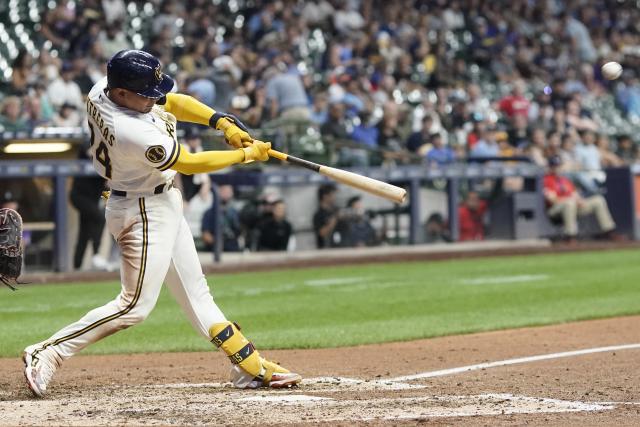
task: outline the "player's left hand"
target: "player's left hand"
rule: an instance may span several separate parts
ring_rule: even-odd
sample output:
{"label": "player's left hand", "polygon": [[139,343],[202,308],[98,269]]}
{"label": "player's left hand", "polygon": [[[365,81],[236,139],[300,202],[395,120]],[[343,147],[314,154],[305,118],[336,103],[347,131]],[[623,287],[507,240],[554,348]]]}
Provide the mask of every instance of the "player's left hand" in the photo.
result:
{"label": "player's left hand", "polygon": [[240,148],[247,147],[252,144],[253,138],[249,135],[248,130],[242,122],[234,116],[230,114],[215,112],[213,119],[216,129],[222,130],[224,133],[226,142],[235,148]]}
{"label": "player's left hand", "polygon": [[254,143],[247,147],[243,148],[245,156],[243,163],[250,163],[254,161],[266,161],[270,158],[268,152],[271,147],[271,142],[263,142],[258,140],[254,140]]}

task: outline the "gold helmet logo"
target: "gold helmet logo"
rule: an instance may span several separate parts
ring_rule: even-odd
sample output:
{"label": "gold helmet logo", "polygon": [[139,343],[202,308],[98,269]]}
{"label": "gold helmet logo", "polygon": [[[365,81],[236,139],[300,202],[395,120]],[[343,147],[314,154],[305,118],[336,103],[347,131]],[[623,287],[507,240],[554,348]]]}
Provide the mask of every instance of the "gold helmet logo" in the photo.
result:
{"label": "gold helmet logo", "polygon": [[155,77],[158,83],[160,83],[162,80],[162,74],[161,67],[159,64],[155,69]]}

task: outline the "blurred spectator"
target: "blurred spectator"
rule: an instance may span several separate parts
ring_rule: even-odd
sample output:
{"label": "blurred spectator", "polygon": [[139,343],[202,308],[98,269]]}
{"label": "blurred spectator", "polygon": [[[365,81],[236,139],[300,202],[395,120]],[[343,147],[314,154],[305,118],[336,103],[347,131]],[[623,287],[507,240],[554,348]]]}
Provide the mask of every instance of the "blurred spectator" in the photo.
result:
{"label": "blurred spectator", "polygon": [[338,33],[349,34],[360,29],[365,25],[365,21],[363,17],[357,9],[356,3],[352,2],[335,2],[334,6],[336,9],[333,14],[333,24]]}
{"label": "blurred spectator", "polygon": [[67,103],[74,106],[78,109],[83,109],[84,105],[84,100],[79,85],[73,80],[75,76],[71,62],[65,62],[62,66],[60,77],[54,80],[49,86],[47,92],[48,98],[53,106],[58,108]]}
{"label": "blurred spectator", "polygon": [[568,12],[564,12],[560,17],[561,24],[573,43],[581,60],[590,63],[595,61],[597,57],[596,51],[593,45],[589,31],[583,22],[575,18]]}
{"label": "blurred spectator", "polygon": [[39,83],[46,89],[46,85],[59,77],[59,73],[62,62],[59,58],[53,56],[49,50],[42,49],[38,58],[36,68],[38,73]]}
{"label": "blurred spectator", "polygon": [[258,248],[259,251],[283,251],[288,249],[289,244],[292,233],[292,226],[286,219],[286,207],[283,200],[279,199],[271,203],[271,214],[269,218],[259,223],[258,229],[259,233]]}
{"label": "blurred spectator", "polygon": [[25,97],[25,102],[24,106],[25,114],[25,118],[27,121],[29,130],[36,127],[46,125],[50,120],[45,115],[44,109],[40,98],[34,96]]}
{"label": "blurred spectator", "polygon": [[179,59],[178,63],[181,70],[187,73],[192,74],[206,69],[208,65],[205,58],[206,48],[205,42],[201,40],[197,40],[188,46],[185,54]]}
{"label": "blurred spectator", "polygon": [[305,2],[302,11],[302,16],[305,20],[313,25],[317,25],[321,24],[329,18],[334,13],[334,8],[330,2],[326,0],[321,0],[317,1],[313,1]]}
{"label": "blurred spectator", "polygon": [[61,127],[79,127],[81,123],[81,117],[77,111],[75,106],[67,102],[65,102],[60,108],[58,113],[54,115],[53,120],[53,125]]}
{"label": "blurred spectator", "polygon": [[596,135],[592,132],[586,131],[582,133],[582,144],[578,144],[575,150],[580,171],[576,176],[576,178],[583,188],[589,194],[595,194],[599,192],[599,187],[605,181],[605,177],[602,171],[602,166],[601,162],[600,151],[596,145]]}
{"label": "blurred spectator", "polygon": [[549,170],[544,179],[544,194],[547,205],[547,212],[550,217],[562,220],[565,237],[570,243],[574,243],[578,233],[578,217],[594,213],[598,222],[600,229],[604,236],[612,238],[618,238],[613,233],[615,226],[606,202],[602,195],[595,195],[585,198],[581,197],[570,180],[559,173],[562,159],[556,156],[549,159]]}
{"label": "blurred spectator", "polygon": [[333,247],[337,245],[338,241],[335,230],[338,220],[338,209],[336,205],[336,197],[337,187],[332,184],[323,184],[318,189],[318,208],[313,217],[313,226],[316,238],[316,245],[318,249]]}
{"label": "blurred spectator", "polygon": [[[181,175],[180,176],[181,185],[184,199],[187,201],[191,200],[196,194],[198,194],[205,180],[209,176],[205,174]],[[189,153],[198,153],[203,151],[201,133],[201,128],[192,125],[185,128],[185,133],[183,139],[184,143],[183,147],[187,149]]]}
{"label": "blurred spectator", "polygon": [[627,164],[632,164],[639,160],[638,153],[639,155],[638,145],[634,144],[632,140],[629,135],[622,135],[618,137],[618,144],[617,148],[616,153],[623,162]]}
{"label": "blurred spectator", "polygon": [[468,93],[468,100],[466,103],[466,107],[472,118],[476,121],[490,120],[495,119],[496,115],[495,111],[493,109],[489,100],[482,92],[480,87],[476,84],[470,84],[467,89]]}
{"label": "blurred spectator", "polygon": [[547,151],[546,136],[544,130],[540,128],[535,128],[532,133],[531,142],[525,150],[526,153],[533,162],[537,165],[541,167],[547,167],[546,149]]}
{"label": "blurred spectator", "polygon": [[407,148],[410,152],[419,154],[423,154],[429,142],[430,136],[432,135],[433,121],[433,117],[430,115],[425,115],[422,121],[422,125],[420,131],[415,132],[410,135],[408,139],[406,144]]}
{"label": "blurred spectator", "polygon": [[73,41],[70,51],[77,58],[81,58],[85,59],[94,53],[96,49],[99,49],[98,44],[101,28],[101,23],[94,19],[90,19],[87,23],[85,30],[80,33]]}
{"label": "blurred spectator", "polygon": [[[104,211],[100,204],[102,192],[105,188],[105,184],[104,179],[98,176],[92,177],[74,177],[70,192],[70,197],[71,203],[77,210],[79,214],[79,227],[73,261],[74,269],[80,269],[88,243],[91,242],[93,251],[92,264],[93,268],[98,269],[107,269],[107,261],[99,255],[99,251],[105,220]],[[85,160],[90,159],[89,152],[89,144],[87,140],[80,149],[77,158]]]}
{"label": "blurred spectator", "polygon": [[74,80],[77,84],[80,89],[81,93],[85,95],[89,93],[90,89],[92,88],[95,83],[89,74],[90,71],[88,62],[85,58],[81,57],[76,57],[72,59],[72,67],[74,75]]}
{"label": "blurred spectator", "polygon": [[281,200],[279,196],[270,192],[265,192],[256,197],[249,198],[240,209],[239,216],[243,235],[245,236],[245,247],[253,251],[258,250],[260,234],[259,230],[263,222],[269,221],[273,218],[272,214],[273,206],[276,201]]}
{"label": "blurred spectator", "polygon": [[116,21],[107,26],[99,33],[96,44],[99,47],[100,51],[105,58],[110,58],[118,52],[124,49],[129,49],[132,47],[122,29],[124,24],[120,21]]}
{"label": "blurred spectator", "polygon": [[500,154],[500,147],[495,138],[494,131],[487,130],[481,133],[479,139],[473,148],[470,152],[471,157],[481,158],[485,158],[498,157]]}
{"label": "blurred spectator", "polygon": [[430,215],[425,224],[425,243],[442,243],[451,241],[448,225],[441,214],[435,213]]}
{"label": "blurred spectator", "polygon": [[474,148],[481,136],[485,134],[487,128],[486,126],[486,122],[482,121],[478,121],[474,120],[472,123],[472,128],[468,133],[466,137],[466,150],[470,151]]}
{"label": "blurred spectator", "polygon": [[516,150],[509,142],[508,136],[507,132],[503,131],[494,131],[494,138],[498,144],[499,148],[499,156],[504,158],[515,157],[519,154],[519,150]]}
{"label": "blurred spectator", "polygon": [[349,138],[345,116],[345,107],[343,103],[336,102],[329,105],[329,111],[327,120],[320,129],[323,137],[327,137],[342,140]]}
{"label": "blurred spectator", "polygon": [[[238,212],[232,203],[234,195],[233,188],[229,185],[223,185],[218,188],[219,198],[219,203],[221,203],[221,215],[222,247],[224,252],[236,252],[240,251],[240,245],[239,238],[241,234],[241,230]],[[213,206],[204,213],[202,221],[202,232],[201,237],[206,249],[211,251],[215,243],[215,239],[220,237],[215,235],[216,225],[218,219],[214,213]]]}
{"label": "blurred spectator", "polygon": [[53,105],[50,101],[44,85],[39,83],[35,85],[35,86],[29,98],[38,102],[39,108],[30,109],[31,107],[27,106],[28,115],[32,121],[35,119],[40,125],[51,121],[55,112]]}
{"label": "blurred spectator", "polygon": [[614,167],[619,167],[624,165],[623,160],[611,150],[610,142],[608,137],[603,134],[599,134],[597,137],[596,145],[599,151],[601,161],[601,165],[603,168]]}
{"label": "blurred spectator", "polygon": [[33,59],[30,53],[23,49],[18,52],[18,54],[14,60],[12,66],[11,83],[7,93],[15,95],[26,95],[29,85],[35,83],[36,77],[33,72]]}
{"label": "blurred spectator", "polygon": [[428,165],[433,166],[443,166],[455,162],[455,152],[449,147],[444,145],[443,139],[441,133],[435,133],[430,136],[429,140],[431,147],[428,151],[425,157]]}
{"label": "blurred spectator", "polygon": [[22,114],[22,103],[20,98],[16,96],[8,96],[2,104],[2,108],[0,111],[0,127],[4,131],[16,132],[29,130],[29,124]]}
{"label": "blurred spectator", "polygon": [[485,230],[485,216],[487,209],[487,201],[481,200],[477,192],[473,191],[469,191],[466,196],[463,203],[458,207],[459,225],[459,241],[484,240]]}
{"label": "blurred spectator", "polygon": [[345,210],[340,214],[340,218],[338,223],[336,229],[340,235],[340,247],[355,247],[374,246],[379,242],[375,230],[366,216],[363,204],[360,196],[353,196],[348,201]]}
{"label": "blurred spectator", "polygon": [[298,75],[281,71],[274,67],[265,71],[266,89],[266,95],[271,117],[274,118],[278,117],[287,120],[310,120],[310,111],[308,105],[308,99],[304,85],[301,79]]}
{"label": "blurred spectator", "polygon": [[17,211],[19,210],[19,204],[15,197],[14,196],[10,191],[5,191],[0,200],[0,209],[11,209]]}
{"label": "blurred spectator", "polygon": [[310,117],[311,122],[320,127],[326,123],[328,119],[328,103],[327,94],[320,92],[315,95],[313,99],[313,104],[311,108]]}
{"label": "blurred spectator", "polygon": [[[181,189],[184,201],[184,215],[190,228],[194,238],[201,238],[202,232],[202,226],[204,214],[211,208],[213,200],[210,178],[208,174],[202,174],[184,175],[180,174],[175,177],[179,179],[179,185]],[[200,129],[195,126],[190,126],[185,129],[183,149],[187,149],[191,153],[197,153],[203,151]]]}
{"label": "blurred spectator", "polygon": [[343,147],[340,151],[340,164],[344,166],[356,166],[365,167],[370,165],[370,151],[377,149],[378,139],[378,128],[370,123],[370,112],[363,110],[355,120],[356,124],[353,128],[350,136],[351,140],[358,144],[361,144],[367,148],[360,149],[356,147]]}
{"label": "blurred spectator", "polygon": [[383,154],[385,161],[390,163],[405,162],[407,158],[406,153],[408,152],[404,147],[403,139],[398,128],[398,117],[397,106],[387,103],[384,109],[384,114],[378,125],[378,147],[384,151]]}
{"label": "blurred spectator", "polygon": [[640,85],[637,77],[635,76],[633,71],[625,71],[621,82],[617,84],[615,92],[617,101],[625,113],[632,118],[640,118]]}
{"label": "blurred spectator", "polygon": [[117,22],[124,22],[126,17],[126,6],[124,0],[101,0],[102,8],[104,15],[105,21],[107,25],[112,25]]}
{"label": "blurred spectator", "polygon": [[170,28],[170,37],[175,38],[179,33],[179,27],[175,23],[179,17],[177,5],[174,0],[166,0],[161,3],[160,8],[160,13],[156,15],[152,23],[152,32],[155,36],[167,28]]}
{"label": "blurred spectator", "polygon": [[74,4],[67,0],[56,0],[54,9],[46,9],[41,29],[43,36],[52,43],[54,47],[63,49],[68,46],[69,41],[74,31],[74,22],[76,17]]}
{"label": "blurred spectator", "polygon": [[208,106],[212,106],[216,104],[216,88],[214,83],[210,80],[206,78],[197,78],[192,81],[188,83],[187,92]]}
{"label": "blurred spectator", "polygon": [[575,99],[568,101],[566,108],[566,120],[569,126],[573,127],[578,131],[591,131],[595,132],[598,131],[598,125],[589,115],[586,111],[582,110],[579,101]]}
{"label": "blurred spectator", "polygon": [[562,144],[561,133],[553,130],[552,130],[547,133],[547,147],[545,155],[548,158],[554,155],[559,155],[560,153]]}
{"label": "blurred spectator", "polygon": [[510,127],[508,132],[509,134],[509,143],[518,150],[522,150],[528,146],[530,142],[529,128],[527,118],[522,115],[517,115],[513,119]]}
{"label": "blurred spectator", "polygon": [[509,119],[513,119],[516,116],[522,116],[526,118],[529,114],[530,102],[524,95],[525,91],[525,83],[521,80],[517,80],[513,85],[512,93],[499,101],[499,108]]}
{"label": "blurred spectator", "polygon": [[576,149],[576,144],[577,134],[574,129],[573,131],[563,135],[562,140],[561,151],[560,149],[561,168],[562,172],[574,172],[580,170],[580,166]]}

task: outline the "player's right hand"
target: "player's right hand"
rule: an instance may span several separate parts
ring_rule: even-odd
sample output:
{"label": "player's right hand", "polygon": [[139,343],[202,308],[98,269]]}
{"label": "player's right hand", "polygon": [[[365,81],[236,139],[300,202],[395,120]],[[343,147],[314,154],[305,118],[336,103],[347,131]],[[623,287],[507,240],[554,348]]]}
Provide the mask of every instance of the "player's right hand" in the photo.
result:
{"label": "player's right hand", "polygon": [[245,157],[243,163],[249,163],[255,161],[265,161],[269,159],[268,151],[271,147],[271,142],[264,142],[257,140],[253,140],[253,143],[247,147],[241,149],[244,151]]}
{"label": "player's right hand", "polygon": [[224,133],[226,142],[230,145],[236,148],[241,148],[246,147],[252,144],[253,140],[244,124],[233,115],[220,113],[216,113],[214,117],[219,116],[215,125],[216,129],[222,130]]}

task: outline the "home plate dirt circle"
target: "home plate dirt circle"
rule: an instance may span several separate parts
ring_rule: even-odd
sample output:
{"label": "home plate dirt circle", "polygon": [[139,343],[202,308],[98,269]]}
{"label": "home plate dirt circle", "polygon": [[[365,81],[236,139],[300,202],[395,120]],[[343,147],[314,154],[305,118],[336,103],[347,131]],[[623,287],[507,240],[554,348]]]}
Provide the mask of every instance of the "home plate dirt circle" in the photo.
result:
{"label": "home plate dirt circle", "polygon": [[24,386],[19,358],[0,360],[0,425],[191,425],[195,424],[256,425],[316,424],[339,425],[388,425],[425,423],[465,425],[640,425],[640,317],[636,316],[544,327],[511,330],[407,342],[334,349],[265,351],[266,355],[303,374],[305,378],[299,387],[281,390],[235,390],[226,381],[228,365],[221,353],[169,353],[103,356],[79,356],[68,361],[57,374],[46,399],[34,400]]}
{"label": "home plate dirt circle", "polygon": [[[53,421],[48,414],[56,413],[56,420],[62,420],[69,425],[138,423],[149,424],[179,424],[196,420],[206,423],[222,420],[231,424],[280,424],[306,422],[384,421],[498,415],[582,412],[612,410],[615,405],[571,401],[507,394],[452,395],[432,395],[426,388],[397,388],[400,393],[395,398],[375,392],[368,382],[355,382],[337,378],[332,382],[319,382],[312,380],[299,387],[286,390],[236,391],[229,385],[218,384],[178,387],[171,385],[167,387],[105,387],[102,391],[104,398],[100,399],[80,393],[66,394],[65,399],[32,400],[14,401],[21,409],[15,413],[30,413],[30,423],[45,424]],[[25,422],[8,416],[4,421],[9,424]],[[9,411],[2,402],[3,413]],[[395,388],[387,387],[387,392]]]}

